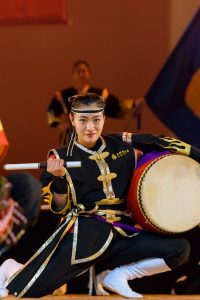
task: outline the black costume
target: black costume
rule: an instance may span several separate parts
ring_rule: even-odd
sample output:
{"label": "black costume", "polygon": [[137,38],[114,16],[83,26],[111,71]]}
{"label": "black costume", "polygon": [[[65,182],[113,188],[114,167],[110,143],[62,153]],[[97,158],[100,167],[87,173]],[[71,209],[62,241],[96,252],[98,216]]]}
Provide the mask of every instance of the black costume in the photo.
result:
{"label": "black costume", "polygon": [[[117,221],[123,224],[131,224],[132,220],[125,214],[126,198],[130,182],[136,163],[136,157],[133,147],[141,150],[145,153],[155,149],[161,151],[166,148],[172,151],[195,158],[200,162],[200,152],[189,145],[173,139],[160,137],[155,137],[151,135],[115,134],[99,139],[93,149],[88,149],[75,142],[71,158],[66,156],[66,147],[51,150],[49,155],[53,154],[68,161],[81,160],[83,167],[66,170],[66,178],[56,178],[52,176],[52,180],[43,188],[43,196],[49,204],[51,209],[54,213],[59,213],[64,217],[59,227],[29,261],[21,271],[14,275],[7,287],[12,294],[19,297],[40,297],[50,293],[64,283],[77,276],[94,264],[101,263],[107,268],[111,268],[147,258],[156,257],[164,259],[167,265],[171,268],[177,267],[188,259],[189,253],[189,246],[185,239],[170,237],[164,237],[146,232],[134,233],[112,225],[113,222]],[[68,200],[65,207],[60,210],[56,207],[53,201],[53,191],[57,191],[59,181],[61,186],[68,185]],[[103,218],[106,222],[101,221],[99,217]]]}

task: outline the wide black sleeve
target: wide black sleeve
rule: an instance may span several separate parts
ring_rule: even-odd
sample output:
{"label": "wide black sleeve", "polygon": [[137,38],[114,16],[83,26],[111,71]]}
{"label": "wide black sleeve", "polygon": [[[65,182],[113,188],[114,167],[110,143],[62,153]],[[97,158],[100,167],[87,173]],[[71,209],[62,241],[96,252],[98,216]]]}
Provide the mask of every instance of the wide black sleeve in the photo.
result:
{"label": "wide black sleeve", "polygon": [[158,135],[158,136],[150,134],[136,134],[124,132],[122,133],[115,133],[115,135],[122,139],[123,142],[130,144],[135,148],[140,150],[144,153],[147,153],[153,151],[159,151],[168,150],[174,153],[175,153],[191,157],[192,158],[199,162],[200,162],[200,150],[192,146],[191,145],[179,140],[171,137],[166,137],[162,135]]}
{"label": "wide black sleeve", "polygon": [[[43,171],[41,175],[40,180],[42,184],[42,198],[43,202],[48,204],[51,211],[56,214],[60,214],[65,215],[71,208],[71,198],[70,187],[67,179],[67,175],[62,177],[56,176],[54,176],[46,171]],[[56,205],[54,201],[54,197],[56,195],[53,193],[60,194],[66,194],[67,196],[66,203],[61,208]],[[47,158],[53,155],[59,159],[59,155],[56,149],[51,149],[48,153]]]}
{"label": "wide black sleeve", "polygon": [[122,117],[122,112],[120,104],[120,100],[114,95],[110,93],[109,94],[106,100],[105,112],[106,116],[114,118],[118,118]]}
{"label": "wide black sleeve", "polygon": [[56,127],[61,121],[61,114],[63,114],[64,113],[63,108],[61,104],[57,99],[55,96],[54,96],[51,101],[50,104],[47,109],[47,117],[48,125],[52,127]]}

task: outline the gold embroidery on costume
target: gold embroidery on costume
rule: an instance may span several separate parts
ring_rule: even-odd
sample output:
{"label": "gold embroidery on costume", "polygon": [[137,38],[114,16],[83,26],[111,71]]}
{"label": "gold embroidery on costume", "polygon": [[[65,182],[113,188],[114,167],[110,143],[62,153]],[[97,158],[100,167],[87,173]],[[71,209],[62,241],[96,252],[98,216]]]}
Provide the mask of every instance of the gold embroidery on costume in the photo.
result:
{"label": "gold embroidery on costume", "polygon": [[115,173],[111,173],[107,174],[98,176],[97,180],[98,179],[100,181],[102,181],[108,183],[113,179],[117,177],[117,174]]}
{"label": "gold embroidery on costume", "polygon": [[165,137],[161,138],[161,136],[159,139],[164,141],[168,143],[168,145],[167,146],[161,145],[163,148],[168,149],[178,154],[183,154],[181,155],[189,156],[190,154],[191,149],[191,145],[188,144],[174,138],[169,137]]}
{"label": "gold embroidery on costume", "polygon": [[46,247],[52,242],[56,235],[60,232],[63,227],[67,225],[72,217],[72,215],[73,214],[69,213],[64,223],[51,235],[48,239],[34,254],[24,265],[21,269],[16,272],[9,278],[8,283],[9,284],[23,269],[31,262],[40,254],[41,254]]}
{"label": "gold embroidery on costume", "polygon": [[98,152],[90,156],[89,155],[89,159],[94,160],[102,160],[109,156],[109,152],[105,151],[107,152],[98,153]]}
{"label": "gold embroidery on costume", "polygon": [[[66,177],[67,181],[69,185],[72,198],[73,203],[76,207],[77,204],[77,201],[76,194],[73,182],[72,181],[71,177],[67,169],[65,169]],[[47,159],[49,157],[52,152],[58,160],[59,158],[60,160],[60,157],[58,153],[55,149],[51,149],[48,153],[47,155]]]}
{"label": "gold embroidery on costume", "polygon": [[77,208],[80,209],[82,210],[80,211],[85,211],[85,206],[83,204],[79,203],[78,205],[77,203]]}
{"label": "gold embroidery on costume", "polygon": [[119,215],[125,215],[125,212],[124,211],[116,210],[112,210],[100,209],[95,213],[105,219],[108,223],[111,223],[116,222],[122,219],[121,218]]}
{"label": "gold embroidery on costume", "polygon": [[18,296],[18,297],[22,297],[30,288],[41,274],[43,272],[51,258],[56,250],[60,243],[63,238],[67,233],[72,226],[75,220],[75,215],[70,221],[66,228],[59,239],[59,240],[54,248],[47,258],[45,259],[44,263],[40,266],[38,270],[29,282],[21,292]]}
{"label": "gold embroidery on costume", "polygon": [[125,149],[127,150],[122,150],[117,153],[113,154],[112,155],[112,159],[115,160],[118,158],[119,158],[125,155],[129,152],[129,149]]}
{"label": "gold embroidery on costume", "polygon": [[[76,208],[72,209],[67,215],[65,220],[60,226],[21,269],[16,273],[15,273],[10,281],[14,279],[19,273],[47,247],[56,237],[60,232],[60,237],[54,248],[48,256],[38,268],[34,275],[21,292],[20,290],[18,297],[24,296],[45,269],[60,243],[72,226],[74,225],[74,230],[72,246],[72,252],[71,261],[72,265],[75,264],[82,263],[94,260],[98,257],[107,249],[111,242],[113,238],[113,231],[111,227],[111,229],[106,241],[103,245],[98,251],[91,255],[87,257],[76,259],[78,231],[78,222],[79,216],[86,214],[85,217],[88,217],[91,212],[102,217],[109,223],[118,222],[121,218],[120,216],[126,214],[122,211],[114,210],[110,209],[106,210],[102,210],[98,208],[98,205],[102,205],[109,204],[109,205],[123,203],[124,199],[116,198],[113,189],[112,184],[112,180],[117,177],[117,173],[111,173],[108,165],[104,159],[109,156],[109,152],[103,152],[106,146],[105,141],[101,138],[102,142],[101,146],[97,152],[89,150],[90,149],[85,150],[83,146],[75,142],[75,145],[85,151],[91,154],[89,159],[94,160],[97,164],[99,168],[100,172],[98,179],[102,182],[103,186],[103,190],[106,196],[106,198],[96,202],[96,206],[94,210],[88,212],[83,210],[85,209],[81,203],[78,208],[76,194],[73,182],[70,175],[66,169],[66,175],[68,186],[68,194],[72,193],[71,194],[73,203]],[[43,189],[44,195],[46,197],[46,201],[50,204],[52,201],[52,194],[50,190],[51,182],[48,186]],[[129,236],[121,229],[117,227],[116,228],[117,231],[124,236]],[[53,152],[57,158],[59,156],[55,149]],[[134,234],[130,236],[137,235]]]}
{"label": "gold embroidery on costume", "polygon": [[66,171],[66,176],[68,184],[69,184],[72,197],[72,199],[74,206],[77,206],[77,199],[75,190],[73,182],[69,173],[66,168],[65,173]]}
{"label": "gold embroidery on costume", "polygon": [[102,142],[102,144],[98,150],[99,151],[93,151],[87,148],[80,144],[75,140],[74,145],[75,145],[82,150],[93,155],[94,154],[98,152],[99,153],[103,153],[101,152],[105,149],[106,145],[105,140],[104,141],[103,137],[100,136],[100,138]]}
{"label": "gold embroidery on costume", "polygon": [[108,222],[106,223],[114,224],[112,223],[117,222],[121,220],[121,217],[116,217],[115,215],[111,214],[106,214],[105,218],[103,215],[102,218],[103,218]]}
{"label": "gold embroidery on costume", "polygon": [[116,210],[106,209],[99,209],[96,214],[101,216],[105,214],[109,214],[120,215],[125,215],[125,212],[120,210]]}
{"label": "gold embroidery on costume", "polygon": [[[117,177],[117,174],[113,173],[110,173],[109,167],[105,160],[105,158],[109,156],[109,152],[105,151],[104,153],[103,150],[104,150],[106,146],[105,141],[103,138],[104,137],[100,137],[102,144],[100,148],[96,151],[93,151],[87,148],[80,144],[79,144],[76,140],[74,144],[81,149],[86,152],[91,154],[93,154],[89,156],[89,159],[94,160],[97,164],[100,170],[101,174],[98,178],[100,177],[101,182],[102,181],[103,185],[103,190],[105,194],[107,199],[115,199],[115,196],[112,185],[111,180]],[[109,175],[111,174],[115,174],[114,177],[111,177],[114,175]],[[110,176],[110,179],[108,179],[108,176]],[[104,179],[106,180],[102,180],[103,179]]]}
{"label": "gold embroidery on costume", "polygon": [[51,193],[50,187],[53,181],[51,181],[47,186],[42,188],[42,193],[41,195],[44,201],[44,202],[48,203],[49,207],[49,208],[53,213],[58,214],[66,214],[67,210],[69,210],[71,207],[70,198],[69,200],[70,190],[68,183],[67,185],[68,189],[67,196],[67,201],[66,201],[67,203],[61,211],[59,211],[53,210],[52,206],[53,196],[52,191]]}
{"label": "gold embroidery on costume", "polygon": [[50,187],[53,181],[51,181],[48,185],[42,188],[42,192],[41,195],[44,201],[45,202],[49,204],[49,206],[51,205],[53,197],[53,194],[51,192]]}
{"label": "gold embroidery on costume", "polygon": [[101,255],[107,248],[112,240],[113,236],[113,234],[112,230],[111,230],[109,235],[106,241],[100,250],[99,250],[94,254],[88,257],[80,259],[76,259],[75,256],[76,258],[77,241],[78,231],[78,217],[77,219],[74,226],[74,234],[72,250],[71,265],[75,264],[87,262],[95,259]]}
{"label": "gold embroidery on costume", "polygon": [[96,162],[100,170],[101,174],[97,179],[101,181],[102,181],[103,185],[103,190],[105,194],[107,199],[114,199],[115,197],[115,196],[112,185],[111,180],[117,177],[117,174],[115,173],[110,173],[109,167],[105,161],[106,160],[97,160]]}
{"label": "gold embroidery on costume", "polygon": [[114,227],[122,236],[130,238],[134,236],[138,235],[138,233],[135,233],[130,235],[126,234],[126,232],[119,227],[114,226]]}
{"label": "gold embroidery on costume", "polygon": [[102,199],[98,201],[94,202],[98,205],[107,205],[120,204],[125,202],[125,200],[123,199],[115,198],[109,199],[105,198],[107,199]]}

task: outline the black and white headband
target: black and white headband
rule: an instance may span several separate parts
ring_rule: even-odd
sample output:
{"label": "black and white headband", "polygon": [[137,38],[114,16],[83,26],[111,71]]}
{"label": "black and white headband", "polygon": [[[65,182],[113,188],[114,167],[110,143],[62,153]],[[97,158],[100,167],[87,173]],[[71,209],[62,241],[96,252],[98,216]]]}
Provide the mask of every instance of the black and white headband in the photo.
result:
{"label": "black and white headband", "polygon": [[71,108],[71,112],[79,114],[84,114],[82,113],[86,114],[95,113],[103,112],[104,110],[104,108],[94,109],[92,110],[91,108],[90,110],[84,109],[76,109],[72,107]]}
{"label": "black and white headband", "polygon": [[[74,100],[79,97],[81,96],[79,95],[74,95],[76,96],[69,97],[68,100],[70,102],[72,102],[71,111],[72,112],[77,114],[81,114],[85,113],[83,114],[97,113],[104,112],[104,107],[102,107],[95,109],[85,109],[85,106],[83,109],[79,108],[74,108],[73,105],[73,100]],[[99,98],[100,99],[104,101],[105,101],[104,97],[100,96],[98,96]]]}

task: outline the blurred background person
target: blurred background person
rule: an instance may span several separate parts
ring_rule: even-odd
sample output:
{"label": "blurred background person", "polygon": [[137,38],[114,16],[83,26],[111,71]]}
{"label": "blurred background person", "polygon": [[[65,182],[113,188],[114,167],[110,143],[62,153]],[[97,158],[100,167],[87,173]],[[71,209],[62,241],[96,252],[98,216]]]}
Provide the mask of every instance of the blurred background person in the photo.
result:
{"label": "blurred background person", "polygon": [[[0,256],[10,249],[13,245],[17,244],[18,240],[23,236],[28,228],[35,223],[39,215],[41,202],[41,186],[40,182],[36,179],[29,173],[15,173],[4,176],[0,176]],[[0,119],[0,162],[6,156],[8,147],[9,146],[5,132],[2,124]]]}
{"label": "blurred background person", "polygon": [[69,97],[79,94],[91,93],[95,93],[99,95],[103,96],[106,102],[105,114],[109,117],[115,118],[119,118],[123,116],[123,111],[118,98],[109,92],[107,88],[99,88],[91,86],[91,76],[92,74],[90,65],[84,60],[80,60],[75,62],[72,69],[72,74],[73,86],[72,86],[60,91],[56,91],[52,99],[47,111],[48,123],[49,126],[58,128],[60,132],[60,145],[65,145],[68,139],[70,128],[69,118],[69,114],[71,109],[71,104],[68,100]]}

